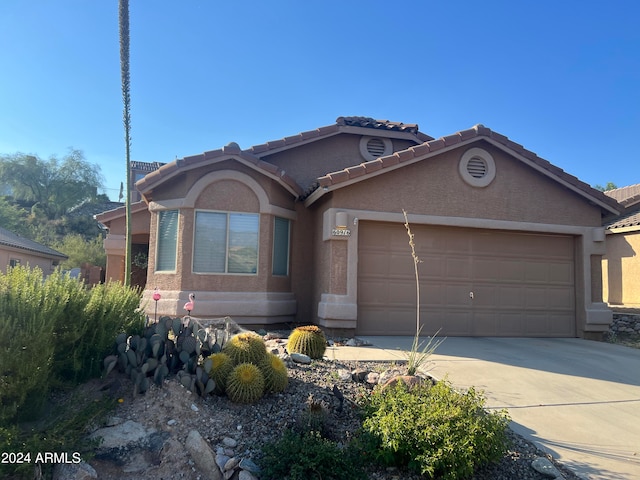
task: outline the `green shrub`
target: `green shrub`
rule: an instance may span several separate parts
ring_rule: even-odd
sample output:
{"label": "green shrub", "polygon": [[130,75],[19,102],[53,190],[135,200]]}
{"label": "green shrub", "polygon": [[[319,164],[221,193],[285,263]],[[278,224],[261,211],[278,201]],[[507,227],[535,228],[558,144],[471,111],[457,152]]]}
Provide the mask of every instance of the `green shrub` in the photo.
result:
{"label": "green shrub", "polygon": [[40,269],[30,269],[26,267],[10,268],[6,275],[0,275],[0,347],[0,425],[21,413],[26,417],[31,416],[39,410],[50,387],[50,378],[52,362],[55,350],[55,344],[52,340],[57,319],[64,314],[65,293],[54,284],[43,283],[43,275]]}
{"label": "green shrub", "polygon": [[484,409],[484,398],[471,387],[466,393],[458,393],[445,380],[433,385],[427,384],[409,389],[401,381],[394,387],[383,390],[375,390],[365,407],[364,431],[376,438],[378,443],[376,451],[377,459],[388,465],[405,466],[431,478],[441,478],[447,480],[466,478],[472,475],[475,469],[490,462],[500,460],[508,445],[506,431],[509,419],[505,411],[488,413]]}
{"label": "green shrub", "polygon": [[78,383],[100,375],[104,357],[112,347],[116,333],[141,331],[146,318],[139,308],[141,293],[118,283],[96,286],[90,290],[81,283],[60,272],[56,272],[44,279],[41,269],[19,266],[8,270],[6,274],[0,274],[0,393],[0,426],[20,418],[31,418],[38,413],[51,388]]}
{"label": "green shrub", "polygon": [[[125,332],[129,335],[139,335],[143,333],[146,317],[140,308],[141,292],[138,288],[127,287],[117,281],[95,285],[91,290],[81,314],[70,316],[66,319],[75,331],[82,333],[67,353],[68,360],[66,369],[59,369],[62,377],[75,382],[82,382],[90,378],[100,376],[104,357],[112,351],[114,340],[119,333]],[[58,331],[62,331],[62,326],[58,325]]]}
{"label": "green shrub", "polygon": [[299,434],[287,429],[281,439],[276,442],[267,444],[262,449],[264,455],[261,478],[285,480],[354,480],[367,478],[360,455],[357,450],[349,446],[345,448],[339,448],[337,444],[324,438],[317,432]]}

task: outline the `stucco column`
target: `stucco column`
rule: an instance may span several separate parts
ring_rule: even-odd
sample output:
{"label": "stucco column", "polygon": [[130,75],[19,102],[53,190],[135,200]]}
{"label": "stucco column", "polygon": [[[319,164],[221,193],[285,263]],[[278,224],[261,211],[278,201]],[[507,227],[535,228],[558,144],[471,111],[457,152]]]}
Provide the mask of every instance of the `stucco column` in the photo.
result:
{"label": "stucco column", "polygon": [[587,339],[590,336],[598,337],[601,333],[607,331],[612,321],[613,315],[611,310],[608,306],[602,299],[602,257],[606,252],[605,237],[604,228],[594,228],[586,231],[582,238],[582,261],[584,284],[584,306],[585,310],[584,335]]}
{"label": "stucco column", "polygon": [[125,235],[113,234],[107,234],[103,242],[103,244],[107,257],[105,277],[108,282],[110,280],[124,282],[125,259],[126,239]]}
{"label": "stucco column", "polygon": [[355,329],[357,317],[357,246],[358,242],[357,219],[345,210],[330,208],[323,213],[323,247],[328,249],[329,275],[327,292],[323,292],[318,306],[318,316],[320,325],[328,328],[341,329]]}

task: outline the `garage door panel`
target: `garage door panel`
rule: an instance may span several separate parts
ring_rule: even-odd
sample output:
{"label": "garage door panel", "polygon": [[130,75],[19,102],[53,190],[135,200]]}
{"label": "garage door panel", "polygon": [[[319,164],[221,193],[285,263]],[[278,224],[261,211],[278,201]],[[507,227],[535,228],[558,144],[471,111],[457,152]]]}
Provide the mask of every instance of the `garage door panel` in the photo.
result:
{"label": "garage door panel", "polygon": [[[421,291],[421,318],[426,328],[435,329],[442,327],[442,335],[541,336],[575,336],[575,282],[574,239],[569,236],[535,234],[463,228],[412,225],[417,253],[421,260],[419,271]],[[361,221],[359,225],[358,312],[357,332],[361,334],[388,333],[411,334],[415,333],[415,286],[414,267],[405,227],[401,224]]]}

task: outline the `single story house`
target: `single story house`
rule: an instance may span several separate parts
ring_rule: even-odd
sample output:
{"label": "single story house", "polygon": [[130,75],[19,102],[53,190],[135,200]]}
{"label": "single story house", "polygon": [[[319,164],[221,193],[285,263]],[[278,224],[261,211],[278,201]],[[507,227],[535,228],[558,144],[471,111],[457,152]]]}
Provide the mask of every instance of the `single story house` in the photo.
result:
{"label": "single story house", "polygon": [[603,297],[612,306],[628,308],[640,308],[640,235],[640,183],[608,191],[604,194],[616,200],[625,207],[625,211],[606,225],[606,254],[603,258]]}
{"label": "single story house", "polygon": [[14,267],[20,265],[30,266],[31,268],[39,267],[42,271],[45,277],[51,274],[61,262],[68,258],[66,255],[53,249],[34,241],[14,233],[0,226],[0,271],[5,274],[8,267]]}
{"label": "single story house", "polygon": [[[605,252],[604,220],[623,211],[619,203],[483,124],[437,139],[418,131],[419,126],[363,117],[339,117],[334,124],[242,150],[236,143],[167,163],[135,183],[143,201],[132,205],[132,242],[139,247],[148,244],[148,268],[145,294],[147,312],[154,313],[153,290],[157,286],[163,298],[157,304],[158,314],[181,315],[189,293],[195,293],[194,317],[208,318],[228,315],[243,324],[315,323],[329,330],[371,335],[382,334],[410,335],[415,333],[416,293],[413,261],[402,211],[407,211],[419,259],[422,333],[452,336],[512,336],[599,337],[612,320],[612,313],[602,298],[602,257]],[[95,217],[110,230],[104,244],[108,254],[107,277],[122,278],[124,250],[124,209],[118,209]]]}

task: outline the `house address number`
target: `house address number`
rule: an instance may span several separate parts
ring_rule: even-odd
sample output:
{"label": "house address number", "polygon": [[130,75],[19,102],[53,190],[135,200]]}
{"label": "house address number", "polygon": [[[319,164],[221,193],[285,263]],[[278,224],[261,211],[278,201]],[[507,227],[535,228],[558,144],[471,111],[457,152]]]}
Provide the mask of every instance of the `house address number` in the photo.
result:
{"label": "house address number", "polygon": [[347,229],[341,229],[336,228],[332,229],[332,236],[349,236],[351,235],[351,231]]}

